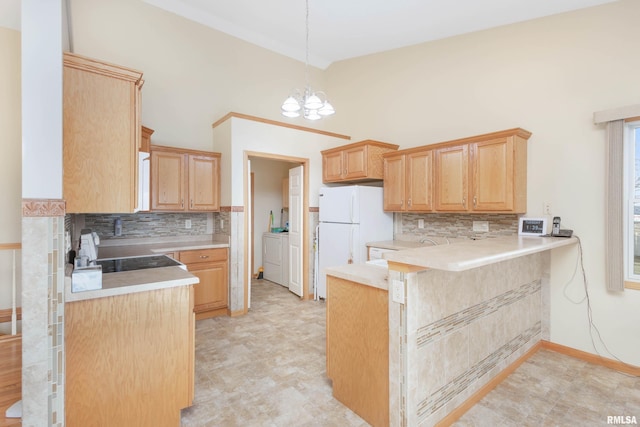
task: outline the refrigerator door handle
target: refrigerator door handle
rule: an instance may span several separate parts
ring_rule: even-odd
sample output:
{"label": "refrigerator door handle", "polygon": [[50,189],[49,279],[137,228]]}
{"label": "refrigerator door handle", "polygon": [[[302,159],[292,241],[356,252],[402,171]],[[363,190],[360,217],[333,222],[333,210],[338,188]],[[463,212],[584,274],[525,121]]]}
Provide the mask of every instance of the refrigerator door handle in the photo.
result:
{"label": "refrigerator door handle", "polygon": [[348,264],[353,264],[354,254],[354,243],[355,241],[354,236],[355,230],[355,226],[351,225],[351,231],[349,241],[349,255]]}
{"label": "refrigerator door handle", "polygon": [[356,194],[354,189],[351,194],[350,216],[351,223],[355,222],[354,221],[354,216],[355,204]]}

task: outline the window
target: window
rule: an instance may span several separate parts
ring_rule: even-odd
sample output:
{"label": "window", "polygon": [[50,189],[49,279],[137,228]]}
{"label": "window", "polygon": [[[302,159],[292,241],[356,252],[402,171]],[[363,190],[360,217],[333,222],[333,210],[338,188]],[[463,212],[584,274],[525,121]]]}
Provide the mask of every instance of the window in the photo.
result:
{"label": "window", "polygon": [[632,283],[627,283],[627,287],[640,289],[640,121],[626,122],[624,143],[625,145],[625,195],[625,218],[624,222],[625,230],[625,280]]}

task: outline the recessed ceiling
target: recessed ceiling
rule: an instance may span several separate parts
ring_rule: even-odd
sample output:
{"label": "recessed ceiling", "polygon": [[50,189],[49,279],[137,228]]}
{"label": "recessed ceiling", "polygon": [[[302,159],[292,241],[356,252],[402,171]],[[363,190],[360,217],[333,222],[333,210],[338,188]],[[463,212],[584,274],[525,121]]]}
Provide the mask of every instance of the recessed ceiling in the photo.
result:
{"label": "recessed ceiling", "polygon": [[[616,0],[333,0],[309,0],[309,63],[324,70],[333,62],[443,38],[612,2]],[[142,0],[147,3],[278,53],[300,60],[305,62],[305,0],[235,0],[231,1],[211,0]],[[1,0],[0,5],[0,26],[19,29],[20,0]]]}

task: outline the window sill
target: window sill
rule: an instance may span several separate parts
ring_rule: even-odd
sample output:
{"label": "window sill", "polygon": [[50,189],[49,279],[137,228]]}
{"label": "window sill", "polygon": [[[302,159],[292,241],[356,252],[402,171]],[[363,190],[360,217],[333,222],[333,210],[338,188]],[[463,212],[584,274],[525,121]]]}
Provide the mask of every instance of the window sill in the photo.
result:
{"label": "window sill", "polygon": [[640,282],[629,281],[625,281],[624,283],[624,287],[627,289],[640,290]]}

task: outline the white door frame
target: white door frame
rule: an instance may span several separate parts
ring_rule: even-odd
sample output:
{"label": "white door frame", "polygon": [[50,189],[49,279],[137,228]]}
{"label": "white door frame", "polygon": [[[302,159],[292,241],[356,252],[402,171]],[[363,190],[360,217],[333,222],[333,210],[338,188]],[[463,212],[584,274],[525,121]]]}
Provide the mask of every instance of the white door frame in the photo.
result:
{"label": "white door frame", "polygon": [[[309,237],[309,226],[308,222],[309,208],[309,159],[262,152],[249,151],[245,150],[243,162],[244,171],[243,176],[243,190],[244,206],[248,207],[250,203],[249,199],[250,197],[249,189],[250,185],[248,177],[249,163],[249,157],[254,157],[296,163],[304,166],[303,185],[304,189],[303,202],[303,224],[302,228],[303,234],[303,263],[302,267],[303,275],[303,301],[314,297],[309,294]],[[249,297],[248,293],[251,279],[250,262],[250,256],[244,256],[243,281],[244,279],[244,314],[248,312]],[[244,234],[243,238],[245,255],[251,250],[250,245],[249,227],[251,213],[247,209],[244,216]]]}

